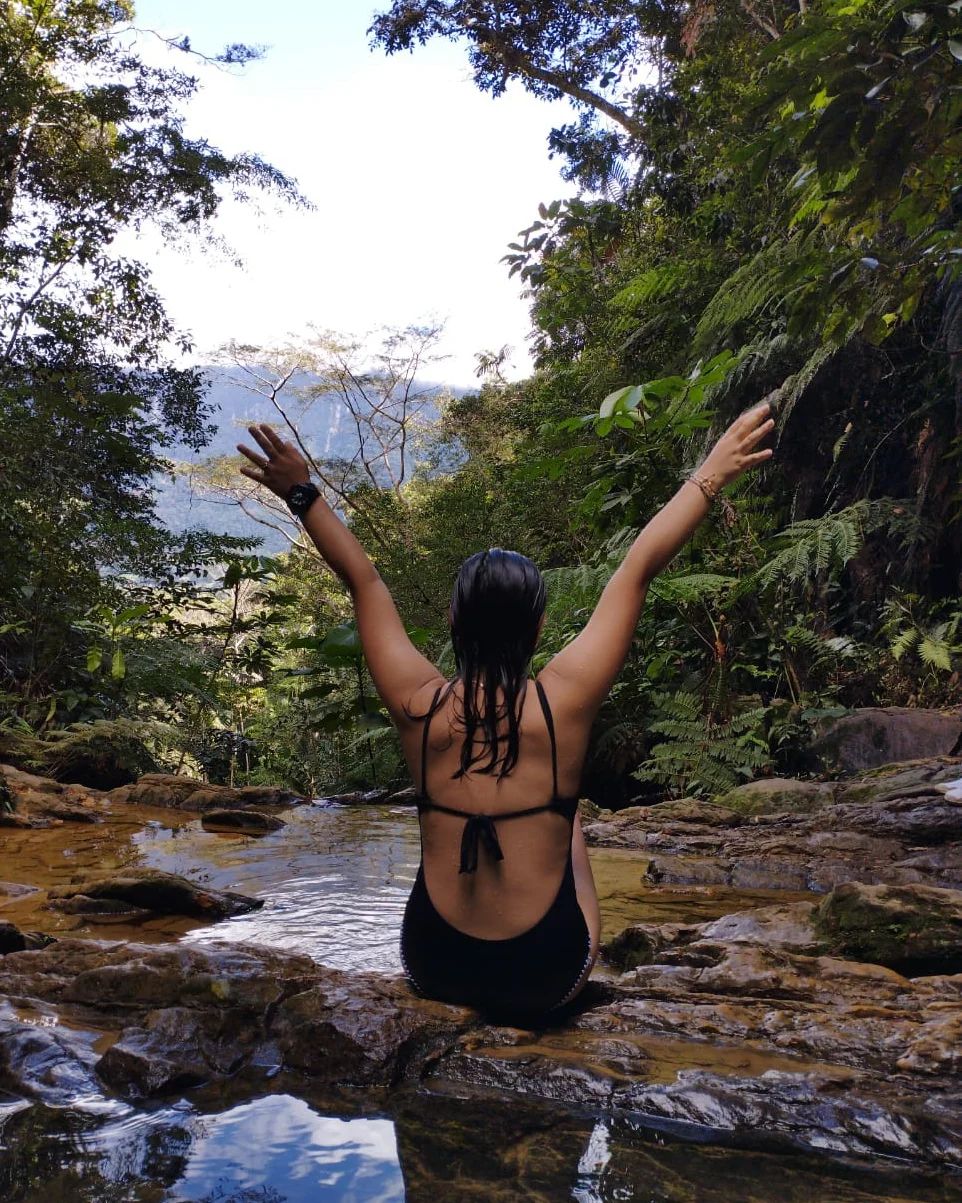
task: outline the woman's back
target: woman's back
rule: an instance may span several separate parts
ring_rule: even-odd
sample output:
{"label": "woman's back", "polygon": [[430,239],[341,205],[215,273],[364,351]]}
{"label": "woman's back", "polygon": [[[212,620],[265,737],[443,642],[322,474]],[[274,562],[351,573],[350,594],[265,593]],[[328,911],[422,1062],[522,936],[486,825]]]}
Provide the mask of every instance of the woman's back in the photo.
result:
{"label": "woman's back", "polygon": [[541,686],[529,681],[521,700],[518,761],[508,776],[474,771],[455,778],[461,760],[463,700],[459,681],[421,699],[419,713],[438,700],[438,710],[424,722],[415,770],[421,796],[422,859],[426,889],[440,914],[457,929],[481,939],[506,939],[527,930],[547,912],[560,889],[572,843],[572,821],[577,802],[577,780],[571,770],[577,761],[572,755],[556,759],[557,735],[549,701]]}
{"label": "woman's back", "polygon": [[[557,762],[557,744],[550,704],[539,683],[519,694],[518,759],[509,774],[469,772],[459,775],[464,737],[459,682],[436,688],[426,704],[417,758],[409,754],[420,788],[418,803],[423,856],[405,913],[401,942],[402,959],[409,977],[424,994],[447,1001],[466,1003],[505,1017],[540,1015],[555,1009],[577,992],[591,967],[597,946],[597,922],[589,925],[580,895],[589,894],[587,908],[596,916],[597,903],[577,816],[577,792],[561,793]],[[575,844],[580,858],[577,875],[574,862]]]}

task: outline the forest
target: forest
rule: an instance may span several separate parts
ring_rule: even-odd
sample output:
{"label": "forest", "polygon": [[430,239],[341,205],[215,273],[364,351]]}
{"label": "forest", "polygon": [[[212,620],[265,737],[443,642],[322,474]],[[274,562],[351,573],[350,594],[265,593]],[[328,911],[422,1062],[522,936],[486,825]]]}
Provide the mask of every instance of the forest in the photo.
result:
{"label": "forest", "polygon": [[[519,217],[503,266],[530,300],[533,373],[509,382],[499,350],[478,353],[478,388],[463,396],[425,387],[435,331],[419,326],[391,333],[373,363],[347,337],[294,349],[233,348],[234,367],[254,374],[269,419],[294,431],[312,395],[339,396],[357,428],[360,453],[348,461],[306,446],[317,478],[378,565],[418,645],[450,672],[447,608],[451,581],[465,556],[492,545],[524,551],[547,572],[550,610],[536,668],[576,634],[627,545],[736,414],[767,397],[778,422],[771,465],[739,483],[652,589],[628,662],[595,727],[583,792],[602,805],[721,793],[752,777],[806,770],[805,749],[822,721],[861,705],[941,707],[958,701],[962,651],[962,194],[962,23],[958,3],[720,0],[569,3],[402,0],[373,16],[369,34],[374,54],[414,53],[432,39],[464,42],[477,88],[496,97],[510,85],[572,104],[572,120],[549,135],[570,191]],[[167,530],[156,514],[150,482],[174,443],[201,451],[212,438],[205,373],[184,364],[192,337],[165,308],[145,264],[116,250],[117,235],[153,225],[184,246],[204,244],[226,196],[306,206],[295,182],[256,154],[229,155],[184,132],[183,108],[197,87],[186,39],[181,69],[153,66],[116,31],[135,19],[129,0],[28,0],[4,5],[0,190],[3,343],[0,349],[0,759],[24,769],[107,789],[150,770],[189,772],[213,783],[279,785],[312,795],[408,784],[398,743],[365,670],[347,596],[288,513],[238,475],[239,456],[214,456],[206,466],[207,485],[285,533],[286,552],[265,556],[255,540]],[[241,65],[260,51],[231,44],[219,58]]]}
{"label": "forest", "polygon": [[[184,34],[152,28],[151,0],[0,0],[0,1200],[19,1203],[962,1203],[962,0],[373,0],[362,31],[344,0],[183,5]],[[396,179],[382,157],[396,131],[372,102],[379,145],[349,198],[354,229],[324,218],[320,199],[275,156],[293,95],[304,145],[344,126],[367,153],[353,97],[396,96],[398,55],[419,66],[442,52],[459,55],[455,87],[486,111],[519,98],[542,115],[560,193],[517,213],[493,259],[530,314],[530,367],[480,337],[462,381],[445,376],[443,323],[412,312],[387,325],[385,256],[369,252],[376,221],[429,268],[442,259],[481,292],[469,253],[487,245],[459,208],[481,189],[485,216],[513,185],[510,135],[462,139],[478,169],[461,179],[437,99],[415,128]],[[253,266],[203,278],[238,212],[259,232],[304,220],[321,253],[295,267],[341,305],[345,280],[313,278],[334,243],[352,252],[377,338],[315,326],[285,342],[238,332],[212,350],[184,317],[206,304],[233,319],[227,278],[255,287]],[[278,53],[336,64],[330,91],[281,67],[272,92],[253,83],[273,49],[237,40],[247,28],[277,33]],[[267,112],[265,147],[221,149],[213,127],[226,108],[247,139],[242,88]],[[405,186],[438,226],[424,247],[391,207]],[[194,296],[168,294],[158,248],[184,262]],[[432,136],[442,145],[445,179],[428,179],[418,154]],[[304,495],[305,462],[318,489],[300,523],[282,499]],[[269,330],[280,287],[256,314]]]}

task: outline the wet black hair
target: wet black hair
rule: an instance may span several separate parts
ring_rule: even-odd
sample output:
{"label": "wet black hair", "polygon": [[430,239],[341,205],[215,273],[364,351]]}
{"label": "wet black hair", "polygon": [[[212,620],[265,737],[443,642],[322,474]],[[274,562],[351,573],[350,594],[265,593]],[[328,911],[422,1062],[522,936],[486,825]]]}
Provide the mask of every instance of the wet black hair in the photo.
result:
{"label": "wet black hair", "polygon": [[[537,643],[540,622],[545,611],[546,593],[543,575],[530,559],[515,551],[493,548],[470,556],[461,565],[452,593],[450,612],[451,631],[456,670],[450,689],[458,681],[462,683],[464,737],[456,779],[473,769],[489,774],[497,769],[500,780],[518,763],[520,716],[530,662]],[[508,734],[498,737],[498,724],[507,716]],[[483,688],[483,708],[477,706],[478,685]],[[478,733],[482,735],[480,751],[472,750]]]}

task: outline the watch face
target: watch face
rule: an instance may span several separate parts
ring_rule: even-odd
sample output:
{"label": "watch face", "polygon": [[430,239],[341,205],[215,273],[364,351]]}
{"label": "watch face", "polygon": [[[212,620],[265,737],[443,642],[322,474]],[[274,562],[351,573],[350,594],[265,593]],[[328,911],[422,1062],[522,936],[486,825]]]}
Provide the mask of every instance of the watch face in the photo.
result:
{"label": "watch face", "polygon": [[318,488],[311,483],[293,485],[287,496],[287,503],[289,507],[296,516],[301,516],[302,511],[305,511],[319,494]]}

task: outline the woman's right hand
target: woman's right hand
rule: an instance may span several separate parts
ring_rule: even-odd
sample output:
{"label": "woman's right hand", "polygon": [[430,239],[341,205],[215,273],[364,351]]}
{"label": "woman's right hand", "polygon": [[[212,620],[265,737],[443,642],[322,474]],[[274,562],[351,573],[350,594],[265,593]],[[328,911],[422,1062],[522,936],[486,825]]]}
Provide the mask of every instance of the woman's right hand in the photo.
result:
{"label": "woman's right hand", "polygon": [[712,485],[720,488],[732,482],[748,470],[770,459],[774,453],[770,447],[756,452],[755,447],[775,426],[774,418],[767,417],[771,409],[769,402],[764,402],[739,416],[722,435],[698,469],[698,474],[708,479]]}

